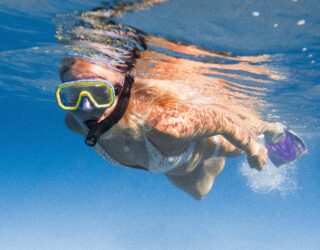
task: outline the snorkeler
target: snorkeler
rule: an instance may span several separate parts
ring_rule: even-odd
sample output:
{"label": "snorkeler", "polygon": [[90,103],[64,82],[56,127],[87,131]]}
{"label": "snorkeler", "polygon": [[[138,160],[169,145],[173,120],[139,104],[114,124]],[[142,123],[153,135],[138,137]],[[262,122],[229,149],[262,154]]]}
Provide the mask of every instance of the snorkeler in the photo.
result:
{"label": "snorkeler", "polygon": [[[100,8],[94,11],[82,14],[80,24],[72,30],[69,42],[80,53],[64,59],[60,69],[60,77],[63,82],[56,91],[57,102],[62,109],[69,111],[65,117],[66,124],[71,130],[85,137],[85,143],[90,146],[107,161],[122,167],[141,169],[156,173],[164,173],[172,183],[186,192],[196,199],[201,199],[210,191],[217,175],[223,170],[226,158],[246,154],[250,166],[258,170],[262,169],[268,157],[278,166],[295,159],[307,151],[303,142],[279,123],[264,122],[249,108],[239,106],[231,97],[224,99],[227,89],[221,94],[217,94],[227,83],[219,79],[211,80],[211,91],[200,92],[205,88],[201,75],[193,74],[190,68],[197,64],[197,69],[214,66],[224,68],[235,67],[276,77],[262,67],[249,63],[266,59],[257,57],[238,58],[223,54],[203,51],[193,46],[181,45],[148,35],[131,27],[121,25],[106,20],[106,10]],[[209,54],[212,56],[239,61],[239,64],[221,65],[201,65],[188,59],[176,58],[161,54],[148,47],[154,45],[191,55]],[[263,134],[267,144],[260,144],[257,138]],[[140,1],[149,5],[155,1]],[[116,13],[120,12],[120,8],[116,8]],[[65,35],[62,40],[68,40]],[[134,9],[138,9],[138,2]]]}

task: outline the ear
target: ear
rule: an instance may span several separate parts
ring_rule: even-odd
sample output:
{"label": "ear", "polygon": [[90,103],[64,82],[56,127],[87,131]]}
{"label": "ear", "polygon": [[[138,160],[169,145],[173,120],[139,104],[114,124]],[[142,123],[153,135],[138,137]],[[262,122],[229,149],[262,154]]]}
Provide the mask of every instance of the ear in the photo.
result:
{"label": "ear", "polygon": [[65,117],[65,123],[68,128],[69,129],[74,132],[79,134],[83,136],[85,136],[85,133],[79,124],[75,119],[70,112],[68,112]]}

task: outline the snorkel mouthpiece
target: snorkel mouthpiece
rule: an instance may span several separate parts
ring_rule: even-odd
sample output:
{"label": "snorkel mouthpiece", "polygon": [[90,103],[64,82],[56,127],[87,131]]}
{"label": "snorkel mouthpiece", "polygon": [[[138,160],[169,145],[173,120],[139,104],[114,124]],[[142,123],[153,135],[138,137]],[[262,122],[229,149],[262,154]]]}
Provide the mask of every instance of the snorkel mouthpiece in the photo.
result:
{"label": "snorkel mouthpiece", "polygon": [[85,122],[88,128],[90,129],[85,140],[85,143],[89,146],[93,147],[98,141],[101,135],[101,125],[100,127],[98,122],[94,120],[89,120]]}
{"label": "snorkel mouthpiece", "polygon": [[93,120],[89,120],[85,122],[89,129],[89,131],[85,140],[86,144],[91,147],[95,146],[102,134],[104,133],[113,127],[122,118],[126,111],[128,106],[131,94],[131,88],[134,81],[134,78],[130,75],[126,75],[124,82],[124,85],[121,93],[119,97],[119,100],[113,112],[103,121],[99,123],[97,121]]}

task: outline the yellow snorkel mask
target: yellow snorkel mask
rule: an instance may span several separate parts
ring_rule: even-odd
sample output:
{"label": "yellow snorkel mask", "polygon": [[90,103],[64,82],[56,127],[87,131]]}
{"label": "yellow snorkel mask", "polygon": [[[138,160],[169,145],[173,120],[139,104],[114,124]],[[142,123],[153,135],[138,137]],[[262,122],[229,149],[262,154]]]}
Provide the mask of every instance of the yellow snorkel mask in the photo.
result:
{"label": "yellow snorkel mask", "polygon": [[81,102],[84,97],[88,98],[95,107],[100,109],[104,109],[109,107],[113,105],[115,101],[115,96],[119,94],[120,87],[118,83],[114,86],[109,82],[105,80],[91,79],[87,79],[85,80],[80,80],[68,82],[59,85],[56,91],[56,97],[58,105],[64,110],[74,111],[78,108]]}

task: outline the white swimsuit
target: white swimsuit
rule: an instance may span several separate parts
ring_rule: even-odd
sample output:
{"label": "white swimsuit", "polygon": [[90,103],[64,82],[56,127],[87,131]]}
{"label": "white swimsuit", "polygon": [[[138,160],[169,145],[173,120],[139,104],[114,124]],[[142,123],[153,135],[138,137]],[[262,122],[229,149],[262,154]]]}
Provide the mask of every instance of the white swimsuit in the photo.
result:
{"label": "white swimsuit", "polygon": [[190,143],[190,144],[186,150],[179,155],[175,156],[166,156],[161,153],[147,138],[145,141],[146,148],[148,152],[149,159],[148,170],[151,172],[157,173],[166,172],[176,168],[188,162],[191,158],[193,154],[195,145],[195,142]]}
{"label": "white swimsuit", "polygon": [[[187,149],[179,155],[175,156],[166,156],[161,153],[147,138],[145,141],[146,148],[148,152],[148,165],[147,170],[154,173],[163,173],[169,171],[185,164],[189,161],[193,155],[195,144],[195,142],[190,143]],[[124,167],[129,168],[123,165],[116,161],[103,149],[98,142],[94,148],[96,152],[108,162],[112,164],[120,167]],[[214,153],[211,157],[217,157],[220,149],[220,144],[217,136],[214,136],[214,140],[216,145]]]}

